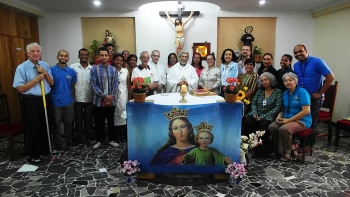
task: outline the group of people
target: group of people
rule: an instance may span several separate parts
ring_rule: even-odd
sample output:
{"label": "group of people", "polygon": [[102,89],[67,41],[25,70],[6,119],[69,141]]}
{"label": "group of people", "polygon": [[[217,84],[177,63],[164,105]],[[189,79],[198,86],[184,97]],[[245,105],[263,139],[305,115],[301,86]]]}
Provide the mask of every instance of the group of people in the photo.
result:
{"label": "group of people", "polygon": [[[258,130],[265,130],[266,132],[263,138],[263,146],[254,148],[254,157],[275,155],[282,161],[288,161],[294,159],[298,156],[298,145],[292,143],[292,138],[293,134],[307,129],[311,127],[315,128],[318,115],[318,111],[322,104],[324,98],[324,94],[334,79],[334,75],[324,61],[319,58],[308,55],[306,47],[300,44],[295,46],[293,50],[294,56],[298,61],[294,65],[294,70],[291,68],[292,56],[288,54],[283,55],[280,62],[281,69],[277,71],[272,66],[273,55],[269,53],[264,54],[263,59],[263,63],[257,71],[258,81],[257,89],[250,104],[250,110],[246,112],[245,116],[242,123],[242,135],[248,135]],[[316,133],[315,129],[314,134],[311,138],[310,143],[314,143]],[[251,69],[246,65],[247,59],[244,64],[246,71]]]}
{"label": "group of people", "polygon": [[[29,157],[28,161],[34,163],[42,161],[41,155],[48,153],[47,133],[45,125],[45,116],[42,112],[43,107],[41,95],[43,90],[49,106],[53,106],[53,116],[49,118],[53,122],[54,151],[64,151],[64,146],[73,148],[85,143],[87,139],[93,137],[92,118],[94,116],[94,134],[96,142],[92,149],[98,149],[102,144],[105,138],[104,128],[107,118],[109,146],[118,147],[118,143],[127,139],[126,111],[126,103],[133,99],[131,90],[133,78],[138,77],[151,79],[146,83],[147,95],[158,94],[162,92],[179,92],[182,85],[186,85],[188,91],[200,88],[223,95],[223,87],[227,85],[226,78],[241,75],[241,83],[248,88],[245,98],[252,102],[246,109],[241,133],[246,134],[254,132],[258,129],[270,130],[271,135],[280,146],[279,152],[288,151],[285,141],[290,138],[292,133],[310,127],[310,105],[319,105],[323,94],[334,79],[333,74],[324,62],[316,57],[308,56],[305,46],[297,45],[294,49],[294,56],[298,61],[294,66],[295,75],[291,68],[292,55],[285,54],[281,59],[281,68],[278,72],[272,65],[273,56],[270,52],[263,55],[263,63],[258,69],[251,57],[251,46],[242,46],[240,62],[232,49],[225,49],[222,54],[220,68],[215,65],[216,60],[214,54],[208,54],[205,59],[209,67],[203,67],[200,54],[195,53],[192,58],[192,63],[188,64],[189,52],[180,52],[178,58],[175,53],[168,54],[168,66],[163,66],[159,61],[161,53],[157,50],[152,50],[151,55],[146,51],[142,51],[139,57],[142,64],[137,65],[138,57],[126,50],[119,54],[114,54],[114,46],[109,43],[99,49],[99,57],[94,66],[89,64],[89,51],[83,48],[78,51],[79,62],[68,66],[69,54],[66,50],[59,50],[57,57],[58,63],[51,67],[41,60],[41,47],[36,43],[30,43],[26,48],[28,59],[16,68],[13,86],[21,93],[21,106],[25,127],[28,134]],[[64,128],[65,144],[62,138],[62,122]],[[73,137],[73,120],[75,127],[75,141]],[[40,81],[44,81],[44,90],[40,86]],[[315,100],[310,101],[310,94]],[[323,84],[322,75],[326,78]],[[281,134],[282,129],[287,134]]]}

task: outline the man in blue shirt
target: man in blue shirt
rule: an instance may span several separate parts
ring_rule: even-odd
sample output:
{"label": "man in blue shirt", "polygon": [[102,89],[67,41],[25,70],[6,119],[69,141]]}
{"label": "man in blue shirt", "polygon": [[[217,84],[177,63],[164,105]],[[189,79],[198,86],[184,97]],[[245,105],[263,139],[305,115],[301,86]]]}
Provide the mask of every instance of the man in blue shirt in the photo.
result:
{"label": "man in blue shirt", "polygon": [[77,80],[76,72],[67,65],[69,58],[68,52],[64,50],[60,50],[57,55],[58,63],[50,68],[55,82],[53,86],[51,92],[54,108],[54,141],[56,146],[55,150],[59,151],[63,151],[63,146],[61,131],[61,122],[63,122],[66,145],[68,147],[75,147],[78,145],[73,142],[72,133],[72,125],[74,118],[74,98],[72,89]]}
{"label": "man in blue shirt", "polygon": [[118,90],[118,72],[116,68],[108,64],[108,49],[102,46],[99,50],[100,63],[92,68],[90,74],[90,81],[93,91],[93,98],[92,96],[94,110],[95,130],[95,134],[97,143],[93,147],[93,149],[98,149],[101,145],[104,139],[105,135],[104,136],[105,119],[107,119],[109,140],[109,145],[113,147],[117,147],[120,145],[115,142],[117,137],[114,128],[114,115],[116,100],[115,96]]}
{"label": "man in blue shirt", "polygon": [[[294,47],[293,53],[295,58],[299,61],[294,64],[294,71],[297,75],[299,80],[298,85],[302,87],[308,91],[311,96],[311,113],[313,121],[312,126],[315,129],[318,117],[318,113],[319,109],[322,105],[323,95],[329,87],[334,80],[334,76],[332,72],[323,60],[319,58],[308,55],[305,45],[299,44]],[[313,144],[316,137],[317,132],[314,131]],[[325,80],[322,80],[324,76]]]}
{"label": "man in blue shirt", "polygon": [[[24,126],[28,137],[28,145],[29,157],[28,162],[33,163],[38,163],[42,162],[40,155],[48,154],[49,146],[47,133],[48,133],[46,126],[45,113],[42,96],[42,92],[40,82],[44,80],[44,92],[46,96],[47,105],[47,109],[50,109],[51,103],[50,90],[51,90],[50,86],[54,84],[50,68],[46,62],[40,61],[41,55],[41,48],[39,44],[35,43],[31,43],[26,46],[26,53],[28,57],[28,60],[19,65],[16,69],[13,83],[13,87],[16,88],[21,95],[21,108]],[[47,112],[50,116],[50,111]]]}

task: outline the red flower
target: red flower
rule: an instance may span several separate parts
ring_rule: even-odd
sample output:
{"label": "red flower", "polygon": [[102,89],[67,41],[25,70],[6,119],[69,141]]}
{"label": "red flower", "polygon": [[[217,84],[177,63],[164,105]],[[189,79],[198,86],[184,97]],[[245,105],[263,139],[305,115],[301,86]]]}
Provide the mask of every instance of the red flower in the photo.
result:
{"label": "red flower", "polygon": [[132,91],[135,87],[136,86],[131,86],[130,88]]}
{"label": "red flower", "polygon": [[140,85],[139,84],[138,89],[141,89],[143,87]]}
{"label": "red flower", "polygon": [[226,86],[224,86],[223,89],[224,92],[226,90]]}
{"label": "red flower", "polygon": [[229,90],[230,89],[232,91],[236,88],[234,86],[230,86]]}

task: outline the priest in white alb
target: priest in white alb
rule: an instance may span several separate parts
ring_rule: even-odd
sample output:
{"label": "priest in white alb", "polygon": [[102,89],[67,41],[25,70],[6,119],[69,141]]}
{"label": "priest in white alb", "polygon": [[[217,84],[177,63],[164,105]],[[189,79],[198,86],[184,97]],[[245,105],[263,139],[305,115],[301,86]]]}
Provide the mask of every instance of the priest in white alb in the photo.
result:
{"label": "priest in white alb", "polygon": [[187,62],[189,58],[189,53],[187,52],[180,52],[179,57],[180,57],[180,61],[170,68],[168,73],[167,76],[166,91],[171,93],[172,92],[179,92],[181,88],[182,85],[186,85],[188,91],[195,90],[197,90],[198,86],[198,81],[199,79],[195,69],[192,65],[188,64]]}

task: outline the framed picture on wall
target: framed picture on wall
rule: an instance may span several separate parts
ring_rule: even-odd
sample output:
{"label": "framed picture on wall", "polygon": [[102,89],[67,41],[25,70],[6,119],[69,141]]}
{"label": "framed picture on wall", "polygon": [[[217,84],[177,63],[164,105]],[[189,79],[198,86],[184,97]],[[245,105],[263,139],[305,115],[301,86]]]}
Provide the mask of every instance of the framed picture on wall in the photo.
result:
{"label": "framed picture on wall", "polygon": [[207,55],[210,54],[210,43],[206,42],[202,43],[193,43],[193,54],[198,53],[201,55],[201,60],[205,60]]}

